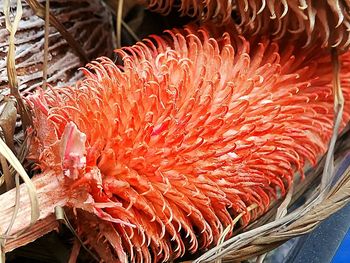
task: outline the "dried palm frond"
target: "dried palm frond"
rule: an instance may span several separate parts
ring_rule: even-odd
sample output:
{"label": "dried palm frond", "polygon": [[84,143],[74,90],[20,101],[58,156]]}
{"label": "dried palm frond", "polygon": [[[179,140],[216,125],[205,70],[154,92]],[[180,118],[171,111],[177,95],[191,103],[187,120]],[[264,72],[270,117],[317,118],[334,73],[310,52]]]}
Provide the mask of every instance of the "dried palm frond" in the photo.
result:
{"label": "dried palm frond", "polygon": [[169,13],[173,9],[178,10],[182,16],[198,17],[204,20],[215,20],[218,22],[222,22],[226,21],[230,19],[233,7],[235,4],[235,0],[217,0],[211,1],[207,0],[201,1],[196,0],[192,1],[184,0],[179,1],[169,0],[138,0],[139,3],[144,5],[149,9],[153,11],[161,13],[165,15]]}
{"label": "dried palm frond", "polygon": [[[24,160],[26,153],[26,147],[20,143],[26,144],[28,138],[23,136],[30,121],[30,117],[23,102],[19,89],[25,93],[31,91],[42,84],[47,69],[52,84],[66,84],[76,80],[83,75],[76,72],[77,68],[83,65],[76,53],[67,43],[65,39],[57,32],[56,28],[49,28],[49,32],[44,29],[44,21],[33,14],[38,11],[19,1],[6,1],[0,2],[0,37],[2,41],[0,45],[0,73],[1,103],[0,108],[1,112],[0,121],[1,133],[10,149],[1,141],[1,164],[2,168],[1,185],[3,180],[7,190],[19,185],[19,174],[27,186],[24,192],[29,194],[29,199],[33,206],[30,217],[32,225],[39,216],[39,209],[35,189],[32,183],[20,162]],[[77,41],[91,58],[101,55],[112,55],[113,41],[111,30],[111,15],[99,1],[78,1],[74,4],[65,0],[50,0],[53,6],[51,15],[52,19],[60,20],[61,29],[67,27],[66,36]],[[1,231],[0,242],[0,253],[2,259],[2,250],[5,240],[13,238],[11,228],[15,227],[18,220],[16,216],[19,210],[19,206],[23,199],[19,199],[19,189],[17,186],[15,202],[8,205],[15,205],[15,209],[10,211],[12,221],[0,226]],[[48,49],[43,43],[44,31],[51,43]],[[43,60],[43,50],[47,51],[46,57],[49,61],[48,65]],[[16,123],[17,111],[21,114],[21,122]],[[46,1],[27,1],[37,3]],[[81,17],[77,16],[77,11],[81,13]],[[12,98],[17,98],[17,105]],[[14,154],[17,154],[18,161]],[[4,204],[4,208],[9,204]]]}
{"label": "dried palm frond", "polygon": [[267,0],[216,0],[212,1],[206,0],[202,1],[194,0],[195,1],[182,0],[178,2],[170,0],[139,0],[140,3],[146,6],[151,10],[165,14],[169,13],[172,9],[176,9],[183,15],[197,17],[203,20],[211,20],[220,23],[225,23],[231,20],[232,11],[234,13],[234,17],[239,20],[240,27],[246,32],[264,34],[271,34],[277,38],[282,37],[287,34],[302,36],[305,40],[305,44],[315,43],[319,43],[324,47],[337,47],[341,50],[347,49],[350,44],[350,3],[345,0],[334,0],[330,1],[322,0],[285,0],[281,1]]}
{"label": "dried palm frond", "polygon": [[271,34],[279,38],[289,33],[293,35],[302,35],[306,40],[305,45],[313,43],[325,47],[336,47],[342,50],[346,50],[350,44],[350,5],[349,1],[343,0],[334,0],[330,1],[322,0],[290,0],[280,1],[264,0],[260,1],[250,0],[245,1],[236,1],[236,9],[241,21],[241,25],[244,30],[261,34]]}
{"label": "dried palm frond", "polygon": [[[71,35],[81,44],[82,48],[88,55],[91,60],[102,55],[108,56],[112,55],[113,45],[111,15],[98,0],[87,1],[87,0],[70,1],[64,0],[50,0],[52,13],[66,28]],[[19,86],[20,90],[24,92],[28,92],[36,87],[41,86],[43,77],[44,31],[44,21],[34,15],[34,12],[27,4],[23,3],[23,13],[16,36],[16,51],[15,60]],[[49,36],[48,81],[52,84],[74,83],[81,75],[77,74],[77,68],[83,65],[75,51],[70,48],[66,41],[54,27],[50,27]],[[8,84],[8,79],[6,69],[6,55],[9,47],[8,42],[4,41],[0,43],[0,88],[5,89]],[[5,19],[4,15],[0,15],[0,39],[8,39],[8,33],[5,27]],[[3,10],[3,5],[0,1],[0,10]]]}

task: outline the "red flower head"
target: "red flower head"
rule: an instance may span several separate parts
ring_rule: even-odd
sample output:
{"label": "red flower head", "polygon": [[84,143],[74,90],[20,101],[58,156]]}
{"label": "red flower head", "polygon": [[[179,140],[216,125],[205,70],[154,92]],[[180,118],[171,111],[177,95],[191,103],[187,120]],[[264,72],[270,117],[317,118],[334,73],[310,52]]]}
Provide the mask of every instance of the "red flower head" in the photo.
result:
{"label": "red flower head", "polygon": [[[40,92],[30,98],[35,113],[39,161],[42,170],[64,174],[71,206],[82,208],[93,213],[103,221],[86,214],[78,222],[80,232],[105,261],[113,262],[117,260],[135,262],[166,261],[213,246],[227,227],[234,227],[233,218],[245,212],[240,223],[244,226],[267,210],[272,199],[277,197],[279,192],[283,194],[293,181],[295,171],[302,172],[307,162],[314,165],[327,148],[333,125],[332,73],[328,51],[312,48],[298,52],[298,43],[280,45],[265,39],[255,40],[250,43],[243,38],[224,33],[215,40],[208,29],[188,27],[182,30],[167,31],[164,37],[154,36],[131,47],[117,51],[124,63],[119,67],[105,57],[91,63],[84,70],[86,78],[74,87],[54,88],[46,92]],[[345,97],[349,99],[350,53],[341,58],[344,71],[342,75]],[[350,108],[346,105],[343,121],[348,121]],[[251,213],[245,213],[252,203],[259,206]]]}

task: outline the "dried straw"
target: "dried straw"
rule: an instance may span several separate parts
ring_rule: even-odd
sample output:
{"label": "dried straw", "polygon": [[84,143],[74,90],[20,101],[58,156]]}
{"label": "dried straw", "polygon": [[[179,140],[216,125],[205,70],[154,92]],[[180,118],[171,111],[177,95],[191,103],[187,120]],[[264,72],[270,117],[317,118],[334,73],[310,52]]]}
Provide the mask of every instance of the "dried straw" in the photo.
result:
{"label": "dried straw", "polygon": [[47,83],[47,79],[48,73],[47,74],[48,68],[48,59],[49,41],[49,21],[50,11],[49,13],[50,7],[50,0],[46,0],[45,9],[45,21],[44,40],[44,53],[43,72],[43,90],[47,89],[46,88]]}
{"label": "dried straw", "polygon": [[[13,23],[11,22],[10,15],[10,0],[4,0],[4,12],[6,20],[6,27],[10,34],[9,39],[9,49],[7,59],[7,69],[11,94],[16,98],[21,110],[22,120],[26,119],[28,113],[25,109],[24,104],[18,90],[18,84],[15,63],[15,36],[22,13],[22,8],[21,1],[17,0],[16,13]],[[31,216],[30,225],[34,224],[39,217],[39,208],[37,194],[34,185],[27,174],[21,163],[17,158],[12,151],[0,137],[0,152],[1,154],[17,172],[24,182],[26,186],[30,201],[31,207]],[[20,196],[19,191],[19,179],[16,175],[16,200],[14,209],[11,220],[3,236],[0,236],[0,245],[3,247],[10,233],[15,221],[19,207],[19,200]],[[6,161],[2,159],[2,164],[4,171],[9,172]],[[1,256],[2,260],[3,256]]]}
{"label": "dried straw", "polygon": [[[14,186],[12,178],[15,178],[15,200],[11,218],[6,229],[0,237],[0,262],[5,262],[4,248],[8,239],[14,238],[25,233],[27,229],[34,225],[39,217],[40,213],[39,208],[39,202],[36,189],[21,163],[14,154],[15,151],[13,138],[17,114],[17,111],[13,101],[9,100],[5,106],[0,117],[0,124],[6,143],[0,137],[0,162],[2,167],[3,175],[0,181],[2,185],[5,181],[7,190],[11,189]],[[23,131],[25,132],[27,127],[32,122],[28,111],[23,101],[18,88],[18,82],[15,61],[15,36],[22,14],[22,7],[21,0],[17,0],[16,9],[16,13],[13,21],[11,21],[10,14],[10,0],[5,0],[3,5],[6,24],[6,27],[9,33],[9,48],[7,56],[7,71],[10,93],[16,98],[20,111]],[[80,46],[64,27],[54,16],[49,14],[49,0],[46,0],[45,17],[45,37],[43,79],[45,87],[47,78],[48,54],[49,22],[51,19],[53,24],[73,47],[84,61],[88,61],[86,54]],[[16,231],[15,236],[11,235],[12,229],[13,228],[19,212],[19,207],[21,195],[20,188],[19,176],[21,177],[27,189],[31,209],[29,225],[22,226],[21,231]],[[35,10],[39,16],[42,6],[36,1],[27,1]],[[23,160],[26,152],[25,148],[25,144],[23,144],[18,155]],[[8,162],[12,166],[8,167]]]}
{"label": "dried straw", "polygon": [[123,6],[124,0],[119,0],[118,3],[117,9],[116,13],[117,13],[116,19],[116,23],[117,41],[117,48],[121,48],[121,30],[122,22]]}

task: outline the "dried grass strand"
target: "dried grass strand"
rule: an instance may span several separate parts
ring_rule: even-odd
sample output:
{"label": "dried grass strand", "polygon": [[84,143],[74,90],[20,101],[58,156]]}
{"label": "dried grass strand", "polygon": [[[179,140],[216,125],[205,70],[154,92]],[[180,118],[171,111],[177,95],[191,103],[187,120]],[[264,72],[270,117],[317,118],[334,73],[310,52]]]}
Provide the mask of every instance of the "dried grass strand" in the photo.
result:
{"label": "dried grass strand", "polygon": [[6,27],[10,34],[9,39],[9,48],[7,56],[7,72],[9,85],[11,93],[17,100],[24,130],[28,127],[31,122],[31,118],[27,109],[23,101],[18,89],[18,83],[16,70],[15,63],[15,35],[18,28],[19,22],[21,18],[23,10],[22,9],[22,5],[20,0],[17,0],[16,5],[16,14],[13,22],[11,22],[10,17],[10,0],[4,0],[4,11]]}
{"label": "dried grass strand", "polygon": [[38,198],[37,196],[35,187],[33,183],[24,169],[21,163],[20,162],[9,148],[4,141],[0,138],[0,152],[6,159],[10,164],[18,173],[20,175],[26,186],[30,200],[31,206],[31,218],[30,223],[31,225],[35,223],[35,222],[39,217],[39,209]]}
{"label": "dried grass strand", "polygon": [[19,177],[17,173],[15,176],[16,198],[15,199],[15,201],[14,212],[13,212],[11,220],[9,225],[5,233],[5,236],[8,236],[10,233],[15,222],[15,220],[17,216],[19,209],[20,203],[19,205],[20,199],[20,188]]}
{"label": "dried grass strand", "polygon": [[332,59],[333,79],[333,85],[334,107],[334,124],[332,136],[330,141],[326,158],[325,167],[323,171],[321,183],[320,190],[327,189],[327,187],[334,176],[334,156],[335,144],[337,140],[337,136],[343,115],[344,105],[344,98],[340,81],[340,67],[337,49],[332,47],[331,54]]}
{"label": "dried grass strand", "polygon": [[[16,14],[13,22],[11,24],[10,15],[10,0],[4,0],[4,11],[6,23],[6,27],[10,34],[9,41],[9,48],[7,60],[7,69],[10,89],[12,94],[14,95],[18,102],[21,109],[23,123],[26,120],[25,113],[28,114],[26,110],[22,99],[19,93],[18,88],[18,84],[16,71],[15,64],[15,34],[17,30],[19,22],[21,18],[22,14],[22,8],[21,1],[17,0],[16,10]],[[2,155],[19,174],[23,180],[26,186],[30,200],[31,206],[31,218],[30,225],[34,224],[39,217],[39,211],[38,200],[35,189],[34,185],[27,174],[22,165],[11,150],[0,137],[0,152]],[[1,237],[2,241],[1,244],[5,242],[7,237],[10,232],[17,214],[19,201],[17,198],[19,198],[18,192],[16,192],[16,203],[14,212],[12,218],[4,236]],[[16,191],[19,191],[19,181],[17,177],[16,184]]]}
{"label": "dried grass strand", "polygon": [[[225,240],[227,236],[230,232],[234,226],[242,217],[246,212],[243,212],[234,218],[234,219],[231,225],[227,226],[225,230],[223,232],[221,236],[218,241],[218,245],[221,245]],[[247,211],[248,213],[252,211],[253,210],[259,206],[255,203],[247,207]],[[222,262],[221,258],[219,258],[216,262],[216,263],[220,263]]]}
{"label": "dried grass strand", "polygon": [[[288,208],[292,200],[292,198],[294,190],[294,185],[291,185],[290,190],[289,188],[288,192],[283,201],[277,209],[276,214],[275,220],[277,220],[285,216],[288,212]],[[256,263],[263,263],[264,260],[267,254],[268,253],[264,253],[257,258]]]}
{"label": "dried grass strand", "polygon": [[121,48],[121,32],[123,11],[123,7],[124,1],[122,0],[118,0],[118,4],[116,14],[116,24],[117,42],[117,48]]}
{"label": "dried grass strand", "polygon": [[46,0],[45,9],[45,19],[44,38],[44,52],[43,71],[43,90],[46,90],[47,80],[48,72],[47,74],[48,68],[48,59],[49,41],[49,27],[50,21],[49,23],[50,7],[50,0]]}
{"label": "dried grass strand", "polygon": [[8,191],[13,188],[15,187],[15,182],[8,166],[6,159],[5,160],[4,156],[0,155],[0,161],[2,170],[5,183],[6,187],[6,191]]}

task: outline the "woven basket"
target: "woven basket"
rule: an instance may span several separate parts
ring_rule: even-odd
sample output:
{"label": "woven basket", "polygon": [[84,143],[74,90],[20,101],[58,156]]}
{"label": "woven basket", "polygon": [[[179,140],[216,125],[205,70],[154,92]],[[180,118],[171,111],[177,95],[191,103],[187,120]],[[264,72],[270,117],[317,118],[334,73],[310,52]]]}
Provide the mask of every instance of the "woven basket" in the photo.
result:
{"label": "woven basket", "polygon": [[[284,199],[273,203],[269,211],[244,229],[237,229],[232,238],[222,242],[212,249],[197,257],[193,262],[212,262],[216,260],[224,262],[237,262],[258,257],[274,249],[290,239],[310,232],[314,229],[325,219],[339,210],[350,202],[350,167],[345,166],[349,159],[350,143],[350,129],[349,124],[338,138],[335,150],[335,171],[338,171],[332,182],[324,190],[320,191],[321,177],[325,161],[325,157],[320,160],[316,168],[306,171],[306,178],[301,181],[297,174],[294,186]],[[60,16],[59,7],[54,15],[67,29],[74,41],[69,41],[62,33],[58,33],[55,27],[50,28],[49,39],[57,44],[50,47],[51,53],[55,53],[56,57],[49,58],[48,66],[49,82],[56,84],[66,84],[79,78],[81,75],[75,75],[75,69],[83,64],[84,54],[90,59],[102,54],[112,56],[107,52],[113,50],[114,42],[114,34],[111,23],[110,12],[104,4],[99,5],[98,0],[92,1],[79,0],[74,2],[79,6],[80,4],[89,6],[78,18],[74,14],[74,7]],[[25,56],[16,56],[17,71],[21,90],[29,91],[43,84],[41,72],[45,66],[42,62],[30,68],[27,64],[37,59],[39,55],[33,47],[31,52]],[[54,216],[46,212],[48,216],[45,221],[39,221],[25,232],[18,235],[13,239],[7,241],[3,251],[10,251],[19,246],[32,241],[58,227],[58,223]],[[41,19],[33,20],[29,19],[34,13],[32,6],[24,5],[24,21],[33,22],[25,29],[42,37],[35,39],[29,39],[27,44],[35,46],[43,57],[44,45],[42,41],[44,34],[44,23]],[[0,47],[4,47],[0,52],[0,87],[5,88],[7,84],[7,74],[5,62],[5,57],[8,45],[0,42]],[[15,200],[15,190],[2,194],[0,201],[0,207],[6,206],[6,201]],[[29,205],[19,211],[18,217],[29,215],[30,211],[29,199],[22,190],[23,196],[21,202]],[[18,153],[23,139],[19,121],[14,136]],[[89,18],[94,11],[94,8],[104,9],[105,15],[92,20],[84,19],[84,15]],[[92,47],[93,41],[88,37],[95,34],[102,36],[97,46]],[[88,32],[84,35],[79,33],[80,27],[85,28],[86,24],[98,32]],[[68,0],[50,0],[52,6],[61,6]],[[138,29],[144,25],[139,20],[131,19],[130,24],[137,24]],[[5,28],[0,28],[0,36],[8,37]],[[57,186],[51,185],[36,190],[40,192]],[[29,33],[24,30],[19,30],[24,36],[18,36],[19,40]],[[0,232],[5,231],[1,227],[6,221],[0,218]],[[77,22],[75,27],[72,19],[81,19],[81,23]],[[10,209],[6,210],[5,216],[11,217]],[[76,47],[78,43],[83,51],[83,55]],[[125,12],[132,9],[134,5],[130,4]],[[127,34],[132,31],[125,25]],[[98,27],[99,23],[103,23],[104,27]],[[128,39],[134,39],[138,36],[133,36]],[[4,19],[0,17],[0,25]],[[24,155],[20,155],[22,161]],[[16,222],[18,226],[22,222]],[[68,40],[69,46],[64,39]],[[115,11],[113,5],[111,10]],[[37,1],[27,1],[33,3]],[[67,64],[68,59],[71,63]]]}
{"label": "woven basket", "polygon": [[220,258],[224,262],[237,262],[254,258],[269,252],[292,238],[309,233],[313,230],[324,220],[341,209],[350,202],[350,167],[347,166],[349,161],[350,139],[349,141],[350,132],[349,125],[337,142],[335,160],[337,173],[328,191],[321,193],[319,189],[321,181],[321,177],[325,160],[322,158],[319,162],[316,169],[309,170],[306,175],[306,179],[294,185],[294,191],[290,194],[291,200],[288,206],[288,213],[279,219],[275,219],[278,208],[281,207],[282,200],[273,204],[268,212],[243,230],[239,231],[234,237],[226,241],[197,258],[194,262],[212,262]]}

